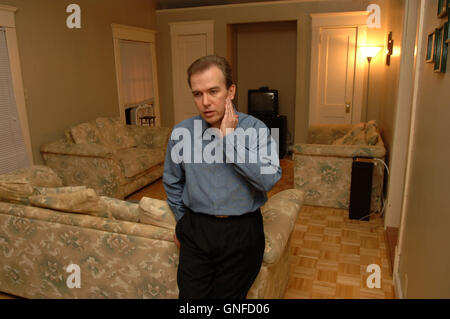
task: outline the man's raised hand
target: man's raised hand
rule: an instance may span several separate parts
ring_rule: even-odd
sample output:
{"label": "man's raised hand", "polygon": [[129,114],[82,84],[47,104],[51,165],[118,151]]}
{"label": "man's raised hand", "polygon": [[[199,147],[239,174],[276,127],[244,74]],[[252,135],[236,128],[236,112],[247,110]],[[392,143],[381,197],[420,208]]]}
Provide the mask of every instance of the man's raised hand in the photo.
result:
{"label": "man's raised hand", "polygon": [[226,100],[224,117],[223,118],[221,124],[220,129],[222,136],[224,136],[231,132],[237,127],[238,121],[238,116],[234,111],[230,98],[227,98]]}

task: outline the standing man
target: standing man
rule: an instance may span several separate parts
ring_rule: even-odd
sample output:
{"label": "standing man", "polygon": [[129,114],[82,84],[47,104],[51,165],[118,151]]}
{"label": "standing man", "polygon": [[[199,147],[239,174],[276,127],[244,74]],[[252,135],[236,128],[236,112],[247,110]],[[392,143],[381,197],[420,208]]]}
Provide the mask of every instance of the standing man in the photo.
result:
{"label": "standing man", "polygon": [[[175,242],[180,249],[180,253],[177,280],[181,298],[226,298],[230,299],[245,298],[261,267],[265,245],[263,222],[260,208],[267,200],[267,193],[282,176],[278,156],[275,150],[276,145],[264,123],[252,116],[235,111],[232,102],[237,88],[233,82],[230,65],[222,56],[205,56],[192,63],[188,70],[188,80],[199,115],[181,122],[175,126],[167,147],[163,178],[163,182],[168,198],[168,203],[176,218]],[[182,149],[177,141],[182,135],[183,139]],[[214,146],[214,156],[211,151],[211,145]],[[206,156],[209,149],[211,156]]]}

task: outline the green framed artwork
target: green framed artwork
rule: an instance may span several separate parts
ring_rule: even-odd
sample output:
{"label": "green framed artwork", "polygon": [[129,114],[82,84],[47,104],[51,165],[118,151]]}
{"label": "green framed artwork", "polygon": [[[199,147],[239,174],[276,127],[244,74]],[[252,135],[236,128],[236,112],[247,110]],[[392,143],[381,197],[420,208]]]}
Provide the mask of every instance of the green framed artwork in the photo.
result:
{"label": "green framed artwork", "polygon": [[440,72],[445,73],[446,71],[447,60],[448,50],[449,43],[445,40],[448,40],[449,34],[449,22],[446,22],[444,25],[443,30],[442,49],[441,59]]}
{"label": "green framed artwork", "polygon": [[[450,15],[449,15],[447,23],[447,34],[446,41],[445,41],[447,44],[450,43]],[[450,6],[450,2],[449,0],[449,4]]]}
{"label": "green framed artwork", "polygon": [[448,0],[438,0],[438,7],[437,16],[440,18],[446,16],[448,12],[449,4],[450,1]]}
{"label": "green framed artwork", "polygon": [[434,61],[434,45],[435,33],[433,32],[428,35],[427,42],[426,61],[426,62],[431,63],[435,62]]}
{"label": "green framed artwork", "polygon": [[441,64],[442,43],[443,35],[443,27],[435,29],[434,51],[434,71],[436,72],[440,72]]}
{"label": "green framed artwork", "polygon": [[448,21],[444,25],[436,29],[434,33],[434,54],[433,52],[434,60],[434,71],[436,72],[445,73],[446,71],[447,60],[448,50],[448,44],[445,40],[448,36]]}

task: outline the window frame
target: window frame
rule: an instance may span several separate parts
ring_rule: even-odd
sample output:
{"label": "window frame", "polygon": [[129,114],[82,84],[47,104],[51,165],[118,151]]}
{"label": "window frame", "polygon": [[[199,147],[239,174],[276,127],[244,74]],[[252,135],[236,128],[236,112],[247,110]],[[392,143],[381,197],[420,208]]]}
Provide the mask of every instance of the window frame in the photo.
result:
{"label": "window frame", "polygon": [[23,81],[17,38],[15,20],[15,15],[17,8],[5,5],[0,5],[0,27],[4,28],[5,31],[9,58],[13,89],[15,97],[17,110],[21,127],[23,137],[28,157],[29,165],[33,165],[34,163],[32,151],[28,117],[25,100],[25,93],[23,85]]}

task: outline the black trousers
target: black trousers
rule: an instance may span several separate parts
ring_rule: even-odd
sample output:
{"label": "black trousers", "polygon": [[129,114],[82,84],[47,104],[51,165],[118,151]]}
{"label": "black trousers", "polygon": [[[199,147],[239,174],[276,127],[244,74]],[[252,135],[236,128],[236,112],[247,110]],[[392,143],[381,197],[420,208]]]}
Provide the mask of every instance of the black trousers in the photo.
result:
{"label": "black trousers", "polygon": [[181,245],[177,278],[180,299],[204,299],[208,298],[219,299],[244,299],[259,272],[262,262],[265,244],[262,215],[259,210],[239,216],[232,216],[225,218],[220,218],[205,214],[190,212],[186,213],[176,225],[176,234]]}

